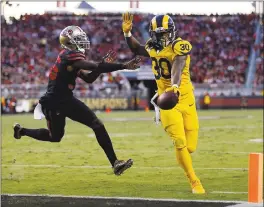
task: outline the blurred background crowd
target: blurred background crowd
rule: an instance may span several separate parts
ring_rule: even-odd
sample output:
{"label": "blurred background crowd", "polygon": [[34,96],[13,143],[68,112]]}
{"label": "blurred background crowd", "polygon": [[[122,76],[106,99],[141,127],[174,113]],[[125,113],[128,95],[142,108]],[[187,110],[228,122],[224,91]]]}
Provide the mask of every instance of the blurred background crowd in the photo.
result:
{"label": "blurred background crowd", "polygon": [[[60,33],[62,29],[69,25],[78,25],[87,33],[91,43],[91,48],[87,54],[87,59],[98,61],[111,49],[117,52],[119,62],[123,62],[132,58],[133,54],[128,48],[125,41],[121,27],[122,23],[122,13],[106,13],[94,12],[87,15],[61,14],[54,14],[46,13],[42,15],[21,15],[19,19],[11,18],[8,24],[2,15],[1,20],[2,31],[1,46],[2,84],[1,88],[3,96],[12,100],[12,94],[16,94],[16,98],[26,98],[39,97],[45,90],[49,73],[49,69],[54,63],[61,49],[58,39]],[[264,81],[263,74],[263,41],[256,45],[256,33],[257,17],[255,13],[251,14],[215,15],[208,16],[204,15],[179,15],[169,14],[174,20],[179,36],[190,41],[193,46],[191,57],[191,78],[194,83],[199,84],[232,84],[236,87],[242,87],[246,82],[246,77],[248,72],[250,57],[252,50],[261,52],[256,58],[256,68],[253,82],[254,86],[263,85]],[[122,96],[128,92],[132,88],[138,88],[122,72],[115,72],[113,73],[103,74],[92,84],[83,84],[82,80],[77,79],[76,92],[81,97],[94,97],[100,93],[101,97],[108,96],[115,97]],[[133,34],[143,45],[148,40],[149,36],[149,23],[154,15],[145,13],[138,13],[134,15]],[[151,60],[143,57],[142,66],[146,66],[151,67]],[[140,88],[144,90],[144,86]]]}
{"label": "blurred background crowd", "polygon": [[[130,59],[133,55],[130,51],[125,43],[121,27],[121,14],[117,13],[94,13],[96,14],[85,16],[44,14],[46,15],[22,15],[19,20],[13,19],[12,24],[8,24],[2,19],[2,50],[1,54],[2,62],[2,84],[18,84],[27,82],[33,84],[46,84],[49,69],[56,59],[58,54],[61,49],[58,43],[58,38],[61,31],[66,25],[79,25],[89,36],[91,43],[91,48],[88,54],[88,58],[99,62],[109,49],[115,50],[118,54],[118,61],[122,62]],[[250,50],[255,40],[254,32],[255,30],[255,14],[245,15],[206,16],[190,15],[186,16],[172,15],[179,33],[179,36],[190,41],[193,46],[191,68],[192,81],[196,83],[234,83],[240,85],[245,83],[246,72],[248,65]],[[149,37],[148,33],[149,23],[153,15],[149,14],[139,14],[134,17],[133,35],[143,44]],[[263,44],[253,46],[260,48],[262,52],[258,60],[256,75],[255,80],[255,84],[263,84]],[[114,76],[109,73],[98,79],[99,84],[108,83],[114,83],[118,84],[123,79],[119,76]],[[151,61],[146,57],[141,64],[150,65]]]}

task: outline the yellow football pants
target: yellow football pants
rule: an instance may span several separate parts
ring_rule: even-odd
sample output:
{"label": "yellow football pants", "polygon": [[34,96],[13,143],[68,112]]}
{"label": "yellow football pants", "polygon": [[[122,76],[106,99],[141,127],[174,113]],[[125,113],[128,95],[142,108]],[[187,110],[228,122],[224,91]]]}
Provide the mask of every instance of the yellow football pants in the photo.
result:
{"label": "yellow football pants", "polygon": [[180,96],[179,102],[173,109],[169,110],[160,110],[161,115],[161,119],[162,125],[164,129],[173,141],[177,149],[181,149],[187,147],[188,151],[191,153],[195,151],[197,147],[198,135],[199,124],[198,117],[196,109],[195,98],[193,92]]}
{"label": "yellow football pants", "polygon": [[192,182],[198,179],[194,171],[192,164],[192,159],[190,154],[196,150],[198,138],[198,133],[199,125],[198,118],[196,110],[195,98],[193,92],[180,96],[179,103],[171,110],[161,110],[161,121],[164,128],[167,133],[173,141],[175,146],[176,157],[179,164],[183,169],[191,182]]}

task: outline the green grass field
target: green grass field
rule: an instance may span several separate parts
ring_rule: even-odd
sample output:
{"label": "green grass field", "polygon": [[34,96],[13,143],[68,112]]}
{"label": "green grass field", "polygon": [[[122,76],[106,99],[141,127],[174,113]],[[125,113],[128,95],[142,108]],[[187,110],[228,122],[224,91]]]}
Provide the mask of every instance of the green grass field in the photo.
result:
{"label": "green grass field", "polygon": [[[33,120],[33,115],[2,116],[2,193],[45,194],[104,196],[139,197],[189,199],[239,200],[247,200],[248,153],[253,152],[262,152],[264,142],[252,142],[251,139],[263,139],[263,110],[225,110],[200,111],[200,132],[198,149],[193,155],[193,162],[197,174],[201,179],[207,191],[206,195],[199,196],[191,194],[189,185],[181,169],[177,165],[171,139],[166,135],[161,126],[156,126],[152,120],[154,112],[114,112],[107,114],[103,113],[97,114],[104,122],[110,134],[119,159],[133,158],[135,164],[124,175],[117,177],[113,174],[107,159],[94,137],[91,129],[67,119],[66,134],[61,143],[49,143],[37,141],[24,137],[20,140],[13,139],[12,123],[19,122],[24,126],[33,128],[46,127],[45,121]],[[136,118],[146,118],[140,120]]]}

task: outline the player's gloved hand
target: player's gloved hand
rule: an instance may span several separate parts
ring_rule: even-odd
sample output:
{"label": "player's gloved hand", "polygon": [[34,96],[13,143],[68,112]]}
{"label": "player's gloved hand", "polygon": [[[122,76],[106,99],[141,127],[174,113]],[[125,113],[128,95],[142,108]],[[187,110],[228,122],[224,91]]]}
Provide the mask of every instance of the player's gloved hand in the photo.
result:
{"label": "player's gloved hand", "polygon": [[177,94],[179,98],[180,94],[179,88],[177,84],[175,84],[165,90],[165,92],[173,92]]}
{"label": "player's gloved hand", "polygon": [[116,52],[115,52],[111,50],[109,50],[107,54],[103,57],[102,63],[110,63],[114,62],[117,58],[117,56]]}
{"label": "player's gloved hand", "polygon": [[141,58],[137,56],[136,57],[129,61],[123,64],[123,68],[126,69],[134,70],[140,67],[139,62],[140,64]]}
{"label": "player's gloved hand", "polygon": [[123,32],[127,34],[127,33],[131,32],[133,23],[132,24],[133,20],[133,14],[132,14],[128,12],[127,12],[122,15],[123,19],[122,27],[123,31]]}

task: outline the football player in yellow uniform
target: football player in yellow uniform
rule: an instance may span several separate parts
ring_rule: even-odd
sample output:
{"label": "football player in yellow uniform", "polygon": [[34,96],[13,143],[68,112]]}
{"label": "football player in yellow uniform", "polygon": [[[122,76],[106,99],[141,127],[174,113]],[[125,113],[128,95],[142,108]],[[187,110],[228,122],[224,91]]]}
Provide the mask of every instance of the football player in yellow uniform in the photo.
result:
{"label": "football player in yellow uniform", "polygon": [[123,16],[123,22],[122,27],[126,41],[129,47],[134,54],[152,58],[152,68],[156,81],[158,89],[158,95],[163,94],[161,93],[172,91],[178,94],[180,100],[172,110],[160,110],[160,116],[163,128],[171,138],[173,140],[176,152],[177,161],[184,170],[190,182],[193,194],[203,194],[205,191],[199,179],[195,173],[192,164],[191,153],[195,151],[197,146],[199,124],[196,109],[195,99],[193,91],[194,90],[191,82],[189,69],[191,60],[190,53],[192,49],[192,45],[187,41],[180,38],[177,34],[174,23],[171,17],[167,15],[156,15],[151,21],[149,31],[151,38],[147,41],[145,45],[141,45],[131,34],[133,18],[133,15],[129,13],[125,13]]}

